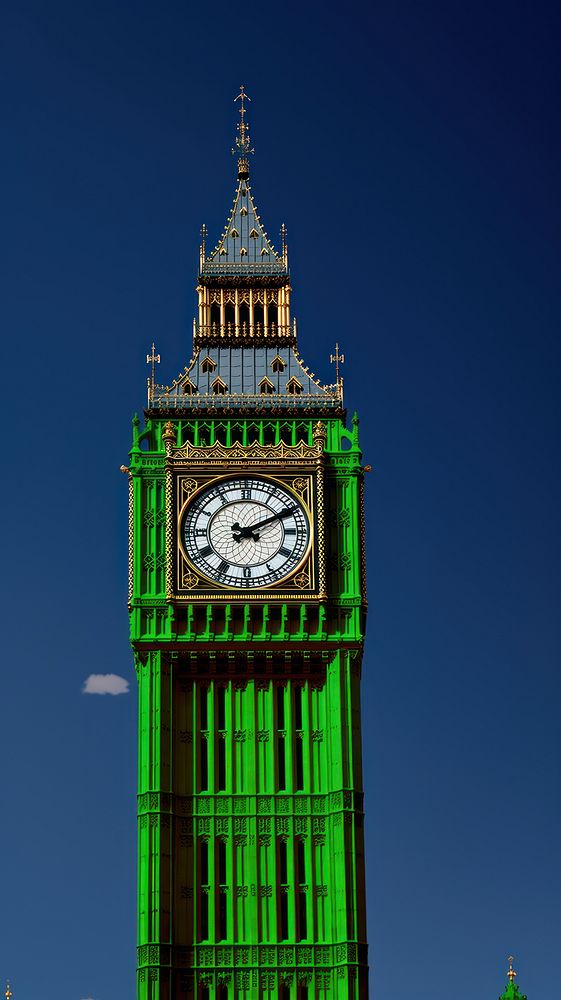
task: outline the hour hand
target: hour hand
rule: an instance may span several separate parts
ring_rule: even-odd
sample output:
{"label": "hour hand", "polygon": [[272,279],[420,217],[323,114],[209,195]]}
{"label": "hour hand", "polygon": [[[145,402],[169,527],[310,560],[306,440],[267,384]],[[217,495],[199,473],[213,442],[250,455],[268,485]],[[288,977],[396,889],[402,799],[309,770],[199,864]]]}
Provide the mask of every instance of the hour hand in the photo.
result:
{"label": "hour hand", "polygon": [[233,534],[233,539],[238,543],[243,539],[251,539],[254,541],[259,541],[259,534],[255,532],[253,527],[243,527],[237,522],[231,525],[231,529]]}

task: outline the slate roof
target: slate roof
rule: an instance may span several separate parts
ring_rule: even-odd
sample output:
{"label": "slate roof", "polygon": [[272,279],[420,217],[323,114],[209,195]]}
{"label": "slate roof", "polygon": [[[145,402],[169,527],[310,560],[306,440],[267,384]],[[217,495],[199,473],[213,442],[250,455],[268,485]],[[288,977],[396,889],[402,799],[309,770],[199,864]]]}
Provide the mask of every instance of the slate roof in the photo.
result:
{"label": "slate roof", "polygon": [[[156,386],[152,405],[156,407],[167,407],[213,405],[232,405],[232,396],[241,397],[239,403],[249,402],[248,397],[257,397],[263,405],[300,406],[317,404],[323,406],[341,405],[336,386],[325,386],[307,369],[294,348],[288,346],[242,347],[208,346],[198,349],[186,370],[168,387]],[[226,386],[224,395],[214,393],[213,385],[218,377]],[[272,384],[272,392],[263,394],[260,387],[264,378]],[[300,388],[299,393],[291,394],[288,388],[290,380],[296,380]]]}
{"label": "slate roof", "polygon": [[258,214],[247,177],[240,177],[232,209],[222,236],[213,251],[203,259],[200,274],[201,279],[230,276],[240,278],[253,276],[279,278],[288,278],[288,268],[286,256],[276,252],[265,230]]}

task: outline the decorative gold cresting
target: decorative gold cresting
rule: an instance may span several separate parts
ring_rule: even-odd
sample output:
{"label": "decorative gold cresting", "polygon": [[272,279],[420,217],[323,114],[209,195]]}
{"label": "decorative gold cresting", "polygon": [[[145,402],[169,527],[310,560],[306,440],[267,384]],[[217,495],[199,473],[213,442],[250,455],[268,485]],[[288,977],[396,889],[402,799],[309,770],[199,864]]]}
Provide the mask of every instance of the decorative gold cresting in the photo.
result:
{"label": "decorative gold cresting", "polygon": [[510,955],[508,958],[509,965],[508,978],[511,983],[512,983],[517,975],[513,968],[514,956]]}
{"label": "decorative gold cresting", "polygon": [[246,112],[245,101],[252,101],[245,92],[245,88],[241,84],[240,92],[234,100],[234,102],[240,101],[240,121],[237,126],[237,134],[235,142],[239,154],[238,161],[238,177],[246,180],[249,176],[249,156],[255,152],[251,145],[249,127],[245,119]]}

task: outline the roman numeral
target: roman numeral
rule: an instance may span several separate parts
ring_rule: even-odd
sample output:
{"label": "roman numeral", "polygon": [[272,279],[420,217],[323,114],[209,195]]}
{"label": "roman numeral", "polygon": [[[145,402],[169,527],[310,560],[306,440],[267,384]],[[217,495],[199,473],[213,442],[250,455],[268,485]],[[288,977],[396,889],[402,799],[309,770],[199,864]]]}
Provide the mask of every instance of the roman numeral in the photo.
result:
{"label": "roman numeral", "polygon": [[212,552],[212,547],[207,545],[203,548],[199,550],[199,554],[205,558],[209,556]]}
{"label": "roman numeral", "polygon": [[285,528],[285,536],[293,536],[297,533],[295,528]]}
{"label": "roman numeral", "polygon": [[281,547],[279,551],[279,554],[284,555],[282,556],[287,557],[292,554],[290,550],[285,547]]}
{"label": "roman numeral", "polygon": [[207,529],[196,529],[195,532],[195,536],[198,537],[206,537],[207,533]]}
{"label": "roman numeral", "polygon": [[230,564],[222,559],[216,571],[217,575],[223,576],[228,572],[230,568]]}

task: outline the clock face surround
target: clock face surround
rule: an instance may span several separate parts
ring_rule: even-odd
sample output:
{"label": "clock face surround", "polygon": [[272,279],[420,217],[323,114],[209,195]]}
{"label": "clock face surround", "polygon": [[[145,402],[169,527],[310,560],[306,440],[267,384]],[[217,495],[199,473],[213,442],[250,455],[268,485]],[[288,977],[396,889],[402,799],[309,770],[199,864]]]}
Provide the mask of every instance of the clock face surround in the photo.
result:
{"label": "clock face surround", "polygon": [[181,522],[181,539],[185,553],[193,567],[208,579],[227,587],[247,589],[268,587],[287,577],[299,567],[309,550],[311,539],[310,518],[302,502],[284,483],[255,476],[236,476],[214,481],[199,491],[188,505]]}

